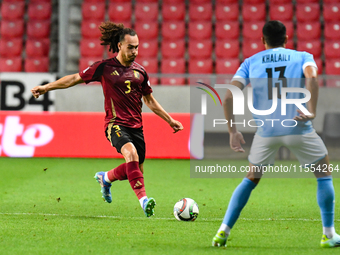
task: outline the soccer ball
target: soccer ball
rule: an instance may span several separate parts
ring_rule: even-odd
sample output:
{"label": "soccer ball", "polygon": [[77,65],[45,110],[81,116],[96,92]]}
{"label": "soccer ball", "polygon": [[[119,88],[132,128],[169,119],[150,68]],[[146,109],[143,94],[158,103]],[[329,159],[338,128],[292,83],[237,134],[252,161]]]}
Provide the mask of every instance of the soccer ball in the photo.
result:
{"label": "soccer ball", "polygon": [[174,207],[174,215],[177,220],[182,221],[195,221],[199,213],[199,209],[197,204],[193,199],[189,198],[183,198],[176,203]]}

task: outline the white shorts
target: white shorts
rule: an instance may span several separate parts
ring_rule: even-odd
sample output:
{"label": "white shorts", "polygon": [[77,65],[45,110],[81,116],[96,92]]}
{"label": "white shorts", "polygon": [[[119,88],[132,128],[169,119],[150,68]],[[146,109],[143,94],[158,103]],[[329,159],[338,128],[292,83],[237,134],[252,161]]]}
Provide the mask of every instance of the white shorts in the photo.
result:
{"label": "white shorts", "polygon": [[287,147],[296,157],[299,161],[301,165],[307,165],[311,164],[316,163],[326,156],[328,152],[321,138],[317,134],[314,129],[311,133],[300,135],[291,135],[272,137],[262,137],[256,134],[255,134],[250,151],[248,158],[249,162],[255,165],[263,165],[274,164],[276,154],[280,147],[283,146]]}

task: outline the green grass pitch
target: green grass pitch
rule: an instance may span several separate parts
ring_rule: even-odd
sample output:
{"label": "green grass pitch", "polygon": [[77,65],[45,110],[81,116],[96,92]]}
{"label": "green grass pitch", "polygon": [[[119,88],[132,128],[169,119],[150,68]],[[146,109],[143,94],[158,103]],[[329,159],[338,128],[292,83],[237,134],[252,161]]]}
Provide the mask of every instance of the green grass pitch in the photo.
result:
{"label": "green grass pitch", "polygon": [[[219,226],[234,188],[239,184],[240,179],[196,179],[190,178],[189,168],[190,160],[146,160],[144,167],[145,171],[145,183],[148,196],[153,196],[157,202],[155,217],[146,218],[134,194],[127,181],[114,183],[112,188],[113,202],[109,205],[102,200],[99,185],[93,178],[96,171],[108,171],[124,161],[116,159],[60,159],[40,158],[26,159],[0,158],[0,254],[174,254],[332,254],[339,251],[332,249],[320,249],[319,244],[322,233],[322,229],[319,211],[316,200],[316,182],[315,178],[305,179],[263,179],[255,190],[231,233],[227,248],[211,247],[211,241]],[[172,212],[174,204],[183,197],[193,198],[198,203],[200,212],[196,222],[178,222],[173,216]],[[339,216],[340,204],[337,202],[335,227],[340,231]],[[335,194],[340,195],[340,179],[334,178]],[[232,161],[236,165],[247,165],[246,161]]]}

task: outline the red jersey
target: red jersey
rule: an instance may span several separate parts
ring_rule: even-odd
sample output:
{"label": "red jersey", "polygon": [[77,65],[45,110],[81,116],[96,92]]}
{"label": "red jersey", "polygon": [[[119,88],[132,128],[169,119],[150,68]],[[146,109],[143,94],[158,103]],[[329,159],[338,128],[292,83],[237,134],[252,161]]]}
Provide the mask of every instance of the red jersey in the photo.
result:
{"label": "red jersey", "polygon": [[80,77],[87,83],[94,81],[101,82],[105,100],[105,110],[106,114],[105,121],[105,129],[111,123],[131,128],[138,128],[142,127],[142,118],[141,114],[142,110],[142,96],[152,93],[152,89],[150,86],[149,79],[144,67],[135,62],[133,62],[131,66],[127,67],[123,66],[116,58],[112,58],[96,62],[89,67],[79,73]]}

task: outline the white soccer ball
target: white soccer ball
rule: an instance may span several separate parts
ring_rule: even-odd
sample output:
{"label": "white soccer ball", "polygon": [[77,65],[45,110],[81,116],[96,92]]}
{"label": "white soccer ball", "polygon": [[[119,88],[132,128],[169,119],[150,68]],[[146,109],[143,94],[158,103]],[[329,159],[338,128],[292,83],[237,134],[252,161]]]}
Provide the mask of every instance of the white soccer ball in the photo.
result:
{"label": "white soccer ball", "polygon": [[199,209],[197,204],[193,199],[189,198],[183,198],[176,203],[174,207],[174,215],[177,220],[182,221],[195,221],[199,213]]}

